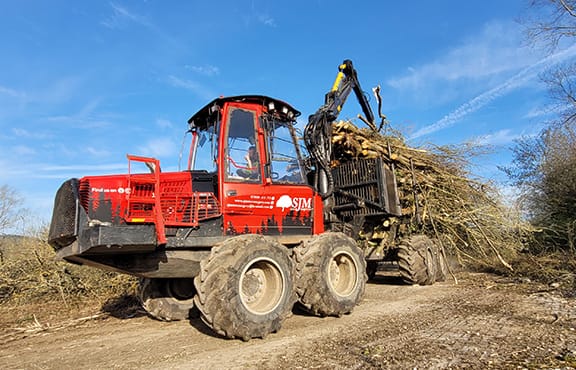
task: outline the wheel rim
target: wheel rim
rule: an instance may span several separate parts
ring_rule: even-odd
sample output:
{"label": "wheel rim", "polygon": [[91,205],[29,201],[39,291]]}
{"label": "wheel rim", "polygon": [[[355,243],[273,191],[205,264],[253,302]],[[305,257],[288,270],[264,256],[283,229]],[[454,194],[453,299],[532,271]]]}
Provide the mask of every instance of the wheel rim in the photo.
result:
{"label": "wheel rim", "polygon": [[241,274],[240,279],[240,299],[247,310],[256,315],[264,315],[273,311],[280,303],[284,294],[285,287],[284,278],[282,271],[275,261],[267,258],[259,258],[248,264]]}
{"label": "wheel rim", "polygon": [[329,277],[328,281],[333,291],[338,295],[344,297],[353,293],[358,280],[358,269],[353,257],[349,254],[344,252],[339,252],[333,256],[329,266]]}

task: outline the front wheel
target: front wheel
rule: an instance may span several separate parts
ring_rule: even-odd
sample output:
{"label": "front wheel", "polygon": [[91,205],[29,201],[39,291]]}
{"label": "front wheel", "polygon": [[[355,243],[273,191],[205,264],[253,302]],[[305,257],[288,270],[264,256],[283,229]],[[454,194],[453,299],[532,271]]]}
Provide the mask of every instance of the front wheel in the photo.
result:
{"label": "front wheel", "polygon": [[175,321],[188,319],[192,316],[194,306],[193,299],[196,292],[194,285],[193,279],[185,278],[159,279],[144,278],[140,280],[139,293],[139,298],[142,306],[147,312],[152,317],[162,321]]}
{"label": "front wheel", "polygon": [[295,249],[295,256],[297,263],[297,286],[300,302],[308,312],[321,316],[340,316],[351,312],[363,297],[367,280],[366,269],[366,263],[362,252],[356,245],[354,240],[341,233],[328,232],[313,238]]}
{"label": "front wheel", "polygon": [[217,333],[228,338],[239,338],[246,340],[256,337],[264,338],[268,334],[279,330],[283,322],[290,314],[296,298],[293,286],[294,267],[286,248],[273,239],[257,235],[244,235],[232,238],[213,248],[209,258],[201,262],[201,273],[194,279],[198,293],[195,299],[195,303],[201,314],[201,319]]}

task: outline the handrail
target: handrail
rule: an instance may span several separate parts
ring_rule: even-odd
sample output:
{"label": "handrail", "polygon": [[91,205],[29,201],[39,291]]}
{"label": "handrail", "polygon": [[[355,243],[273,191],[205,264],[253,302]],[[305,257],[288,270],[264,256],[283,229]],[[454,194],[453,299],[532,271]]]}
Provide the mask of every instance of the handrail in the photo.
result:
{"label": "handrail", "polygon": [[[153,193],[154,203],[154,213],[157,239],[159,244],[166,244],[167,241],[165,231],[165,225],[161,207],[161,201],[159,192],[160,190],[160,161],[155,158],[131,155],[127,155],[128,161],[128,187],[131,188],[132,177],[130,171],[130,164],[132,161],[145,163],[154,165],[150,168],[154,175],[154,189]],[[128,196],[128,209],[130,209],[130,193]]]}

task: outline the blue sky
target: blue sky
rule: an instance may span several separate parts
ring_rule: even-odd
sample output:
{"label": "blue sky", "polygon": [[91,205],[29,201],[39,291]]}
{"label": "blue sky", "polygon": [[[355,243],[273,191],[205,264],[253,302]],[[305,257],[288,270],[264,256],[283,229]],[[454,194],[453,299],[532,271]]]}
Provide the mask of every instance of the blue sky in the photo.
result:
{"label": "blue sky", "polygon": [[[353,59],[364,91],[381,84],[385,113],[394,128],[402,130],[412,145],[460,143],[473,140],[495,146],[495,154],[478,161],[477,174],[500,181],[504,177],[495,167],[510,162],[510,147],[515,138],[536,133],[546,118],[547,94],[537,75],[549,67],[576,57],[576,46],[550,56],[539,50],[525,46],[521,27],[517,22],[525,10],[527,0],[441,1],[279,1],[177,1],[143,0],[119,1],[24,0],[3,2],[0,17],[0,184],[14,187],[26,200],[26,206],[42,221],[49,220],[54,194],[61,183],[68,178],[110,173],[124,173],[127,169],[126,153],[159,157],[165,170],[176,169],[187,118],[218,95],[263,94],[285,100],[302,112],[303,121],[321,105],[326,94],[343,59]],[[340,118],[354,117],[361,110],[351,96]]]}

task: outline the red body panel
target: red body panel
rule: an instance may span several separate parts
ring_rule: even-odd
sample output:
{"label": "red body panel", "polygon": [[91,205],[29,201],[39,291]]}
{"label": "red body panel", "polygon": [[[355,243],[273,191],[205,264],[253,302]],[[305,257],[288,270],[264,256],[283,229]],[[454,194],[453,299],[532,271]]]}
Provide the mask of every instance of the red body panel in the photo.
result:
{"label": "red body panel", "polygon": [[162,219],[165,226],[197,226],[199,222],[206,219],[220,216],[221,212],[219,203],[212,192],[192,192],[192,178],[189,172],[159,173],[159,182],[157,185],[154,174],[140,174],[85,177],[80,180],[80,197],[83,208],[87,211],[90,219],[116,224],[129,223],[156,223],[157,219],[154,211],[157,196],[160,204]]}
{"label": "red body panel", "polygon": [[[266,166],[270,161],[267,145],[267,134],[259,119],[268,111],[266,105],[239,101],[227,101],[221,108],[222,122],[218,136],[217,174],[204,171],[160,172],[160,162],[153,158],[129,156],[128,174],[121,175],[85,177],[80,180],[80,195],[81,203],[91,221],[115,224],[133,224],[140,223],[155,224],[159,244],[166,243],[165,227],[199,227],[201,221],[222,216],[221,235],[232,235],[250,233],[286,236],[308,236],[324,232],[322,199],[309,185],[298,183],[284,184],[276,183],[271,179],[272,173]],[[240,177],[230,171],[228,163],[233,162],[229,154],[228,136],[231,129],[235,134],[230,136],[233,143],[237,138],[248,139],[260,156],[255,170],[258,174],[254,178]],[[195,174],[207,177],[214,191],[192,191],[205,188],[193,184]],[[151,168],[151,173],[130,174],[131,162],[143,162]],[[245,117],[250,116],[254,120],[231,121],[232,112],[239,112]],[[191,152],[196,149],[193,141]],[[213,183],[210,176],[217,178]]]}
{"label": "red body panel", "polygon": [[317,197],[309,186],[303,185],[297,186],[289,185],[224,183],[225,201],[223,205],[224,221],[227,234],[256,233],[271,235],[311,235],[319,230],[313,230],[315,224],[322,224],[322,212],[319,213],[320,222],[315,221],[318,212],[315,212],[316,201]]}

